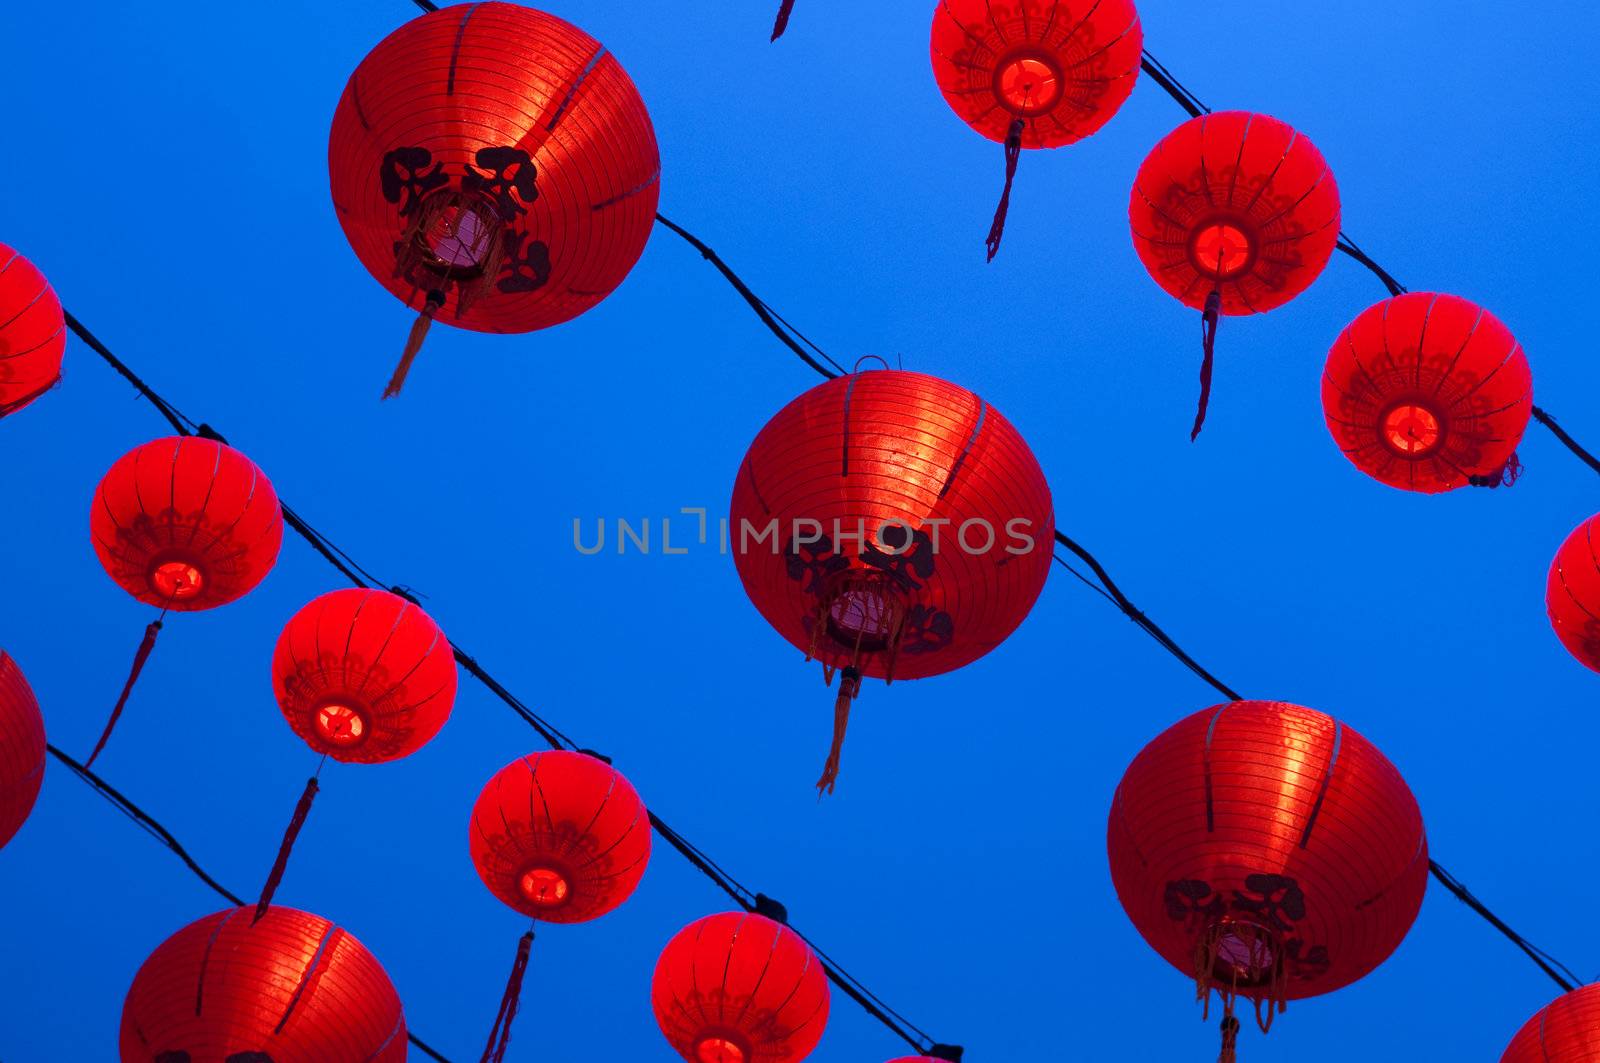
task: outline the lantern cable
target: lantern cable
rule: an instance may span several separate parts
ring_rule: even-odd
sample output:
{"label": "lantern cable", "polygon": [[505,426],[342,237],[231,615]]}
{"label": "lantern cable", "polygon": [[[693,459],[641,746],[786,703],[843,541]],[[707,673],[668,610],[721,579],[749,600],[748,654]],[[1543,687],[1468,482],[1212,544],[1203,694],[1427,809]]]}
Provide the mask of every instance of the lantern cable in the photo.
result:
{"label": "lantern cable", "polygon": [[[902,1017],[797,930],[815,952],[828,978],[870,1015],[920,1053],[937,1049],[954,1052],[953,1048],[941,1044]],[[226,439],[208,424],[197,424],[178,411],[117,357],[71,314],[64,315],[70,329],[126,380],[163,415],[180,436],[198,435],[226,444]],[[385,584],[315,528],[280,498],[285,522],[356,587],[385,587],[415,604],[415,595],[399,586]],[[535,730],[551,748],[582,751],[576,742],[527,706],[453,640],[451,644],[456,661]],[[652,811],[649,819],[659,835],[746,911],[755,911],[763,898],[740,883]],[[87,769],[53,747],[50,751],[181,858],[207,885],[238,904],[238,900],[206,874],[168,832]],[[760,302],[711,249],[663,218],[665,225],[679,232],[728,277],[775,332],[812,367],[830,379],[835,375],[788,338]],[[418,1041],[417,1045],[442,1060]]]}
{"label": "lantern cable", "polygon": [[[102,777],[54,745],[47,744],[47,751],[107,801],[173,853],[210,889],[237,907],[245,906],[243,900],[212,877],[167,829]],[[451,1063],[448,1059],[408,1029],[408,1040],[427,1056],[442,1063]]]}

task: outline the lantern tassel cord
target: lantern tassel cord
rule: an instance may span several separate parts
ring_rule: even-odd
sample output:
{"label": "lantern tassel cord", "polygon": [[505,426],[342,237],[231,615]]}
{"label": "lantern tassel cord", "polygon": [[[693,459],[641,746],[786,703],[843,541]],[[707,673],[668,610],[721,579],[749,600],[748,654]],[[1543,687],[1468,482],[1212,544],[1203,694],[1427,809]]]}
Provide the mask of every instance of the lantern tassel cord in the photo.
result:
{"label": "lantern tassel cord", "polygon": [[503,1063],[509,1042],[512,1022],[518,1010],[522,985],[528,964],[532,944],[536,935],[531,928],[521,937],[516,956],[500,1005],[499,1009],[480,1063]]}
{"label": "lantern tassel cord", "polygon": [[794,0],[782,0],[774,25],[770,40],[775,42],[783,35],[787,28],[794,4]]}
{"label": "lantern tassel cord", "polygon": [[859,693],[861,680],[860,672],[853,667],[846,667],[841,671],[839,691],[835,701],[833,731],[830,749],[822,774],[817,783],[819,800],[824,794],[831,795],[835,790],[852,702]]}
{"label": "lantern tassel cord", "polygon": [[1003,188],[986,241],[987,261],[993,261],[999,249],[1002,239],[1009,208],[1009,201],[1020,157],[1022,133],[1025,127],[1024,119],[1018,118],[1011,123],[1004,145],[1005,173]]}
{"label": "lantern tassel cord", "polygon": [[[244,905],[244,900],[209,874],[168,829],[110,783],[62,750],[52,744],[46,747],[52,756],[115,808],[171,852],[209,889],[236,907]],[[450,1063],[449,1059],[413,1033],[408,1031],[408,1041],[430,1058],[441,1063]]]}
{"label": "lantern tassel cord", "polygon": [[434,316],[443,306],[445,295],[436,289],[427,293],[424,307],[413,324],[399,362],[381,396],[385,400],[399,396],[414,361],[421,349],[429,332]]}
{"label": "lantern tassel cord", "polygon": [[1231,1014],[1225,1016],[1221,1022],[1221,1047],[1217,1063],[1236,1063],[1236,1047],[1240,1024],[1238,1019]]}
{"label": "lantern tassel cord", "polygon": [[1220,292],[1213,290],[1207,297],[1202,317],[1202,340],[1203,358],[1200,370],[1200,390],[1196,416],[1191,432],[1191,442],[1196,440],[1202,429],[1207,413],[1212,383],[1215,341],[1220,315],[1221,298]]}
{"label": "lantern tassel cord", "polygon": [[306,820],[314,800],[319,791],[318,778],[314,775],[308,779],[284,834],[276,857],[261,892],[252,921],[252,925],[264,917],[271,905],[272,900],[284,876],[291,851]]}
{"label": "lantern tassel cord", "polygon": [[153,649],[162,627],[162,622],[159,618],[148,625],[135,655],[128,677],[103,730],[90,755],[84,763],[86,767],[92,767],[95,760],[105,747],[123,711],[133,689]]}

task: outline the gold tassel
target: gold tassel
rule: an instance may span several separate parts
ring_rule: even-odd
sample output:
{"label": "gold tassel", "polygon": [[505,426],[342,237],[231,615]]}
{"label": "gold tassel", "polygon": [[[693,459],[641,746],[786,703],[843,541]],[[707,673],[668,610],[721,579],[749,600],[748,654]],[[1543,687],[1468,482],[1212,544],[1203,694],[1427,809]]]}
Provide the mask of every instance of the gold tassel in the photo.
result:
{"label": "gold tassel", "polygon": [[839,692],[835,704],[834,726],[831,747],[823,772],[817,783],[819,798],[825,793],[833,794],[839,773],[840,762],[852,701],[860,691],[861,673],[854,666],[842,669]]}
{"label": "gold tassel", "polygon": [[420,352],[436,312],[443,307],[445,299],[443,292],[433,290],[428,293],[424,307],[413,324],[400,360],[381,397],[384,401],[399,395],[416,356]]}

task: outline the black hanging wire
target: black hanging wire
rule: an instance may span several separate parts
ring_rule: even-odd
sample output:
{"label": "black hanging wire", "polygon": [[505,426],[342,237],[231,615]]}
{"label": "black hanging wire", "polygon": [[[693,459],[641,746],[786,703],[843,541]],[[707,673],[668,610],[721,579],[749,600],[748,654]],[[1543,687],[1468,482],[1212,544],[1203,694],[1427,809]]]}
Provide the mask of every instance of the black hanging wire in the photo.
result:
{"label": "black hanging wire", "polygon": [[[54,745],[47,744],[48,752],[100,795],[105,800],[174,854],[203,884],[238,908],[246,902],[210,875],[175,837],[156,820],[102,777]],[[451,1063],[448,1059],[408,1029],[408,1041],[428,1056],[442,1063]]]}

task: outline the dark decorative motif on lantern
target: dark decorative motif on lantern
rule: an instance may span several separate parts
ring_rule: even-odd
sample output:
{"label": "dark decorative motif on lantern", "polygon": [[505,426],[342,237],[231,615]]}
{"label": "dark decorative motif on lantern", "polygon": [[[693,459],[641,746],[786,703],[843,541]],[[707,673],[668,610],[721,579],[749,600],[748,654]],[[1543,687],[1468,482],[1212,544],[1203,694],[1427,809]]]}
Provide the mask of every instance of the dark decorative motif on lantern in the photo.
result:
{"label": "dark decorative motif on lantern", "polygon": [[1262,1031],[1288,1001],[1334,991],[1364,976],[1394,952],[1416,917],[1429,878],[1427,844],[1417,804],[1396,769],[1362,736],[1320,712],[1281,702],[1240,701],[1197,712],[1157,737],[1136,757],[1116,791],[1107,832],[1112,879],[1124,909],[1149,944],[1179,970],[1194,976],[1203,999],[1216,992],[1223,1002],[1224,1060],[1232,1060],[1238,1025],[1233,1013],[1237,997],[1252,1001]]}
{"label": "dark decorative motif on lantern", "polygon": [[1532,412],[1532,374],[1522,348],[1503,323],[1486,310],[1454,295],[1410,293],[1382,301],[1362,313],[1342,332],[1330,351],[1323,375],[1322,402],[1329,431],[1348,459],[1366,474],[1392,487],[1433,494],[1465,486],[1497,486],[1513,481],[1521,467],[1514,455]]}
{"label": "dark decorative motif on lantern", "polygon": [[273,1060],[361,1060],[370,1063],[402,1063],[407,1054],[407,1033],[400,1000],[382,966],[353,935],[317,916],[280,906],[255,923],[248,908],[231,909],[202,918],[165,940],[139,968],[123,1007],[119,1044],[122,1063],[269,1063]]}
{"label": "dark decorative motif on lantern", "polygon": [[938,0],[932,25],[930,50],[934,74],[944,98],[956,115],[976,132],[1005,146],[1005,182],[986,243],[989,260],[993,260],[1002,240],[1012,186],[1022,149],[1060,148],[1093,134],[1114,116],[1130,94],[1141,70],[1142,28],[1133,0],[1016,0],[999,6],[987,0]]}
{"label": "dark decorative motif on lantern", "polygon": [[730,536],[740,577],[753,603],[780,634],[822,664],[826,681],[841,671],[833,744],[819,787],[832,789],[849,710],[863,678],[922,678],[962,667],[998,646],[1026,617],[1041,589],[1049,567],[1054,530],[1049,488],[1024,440],[1000,414],[969,391],[936,378],[900,370],[870,370],[835,379],[805,393],[776,415],[754,440],[736,479],[730,510]]}
{"label": "dark decorative motif on lantern", "polygon": [[831,996],[825,972],[808,945],[789,927],[757,913],[715,914],[688,925],[671,940],[661,954],[653,978],[652,1001],[657,1023],[674,1050],[688,1063],[800,1063],[816,1048],[826,1028]]}

